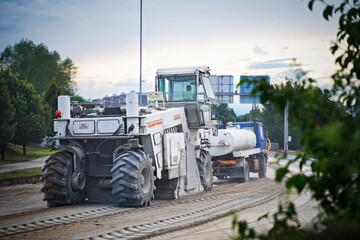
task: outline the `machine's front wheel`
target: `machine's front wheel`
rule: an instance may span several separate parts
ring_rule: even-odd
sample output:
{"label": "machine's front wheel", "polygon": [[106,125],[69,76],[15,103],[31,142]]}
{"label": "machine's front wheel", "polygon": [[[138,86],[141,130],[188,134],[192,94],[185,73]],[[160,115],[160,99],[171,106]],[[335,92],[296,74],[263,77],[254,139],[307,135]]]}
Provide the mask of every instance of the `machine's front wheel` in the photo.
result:
{"label": "machine's front wheel", "polygon": [[115,201],[119,204],[124,206],[143,207],[149,206],[154,195],[154,169],[152,165],[152,161],[150,157],[142,151],[138,150],[132,150],[130,151],[125,151],[119,154],[114,161],[114,164],[112,170],[112,178],[111,183],[113,188],[112,193],[115,197]]}
{"label": "machine's front wheel", "polygon": [[207,151],[203,150],[201,150],[200,154],[200,158],[202,158],[198,160],[198,166],[200,177],[200,179],[205,191],[210,191],[212,187],[213,174],[213,170],[212,166],[211,157],[209,156]]}
{"label": "machine's front wheel", "polygon": [[260,153],[259,167],[259,171],[258,174],[259,178],[263,178],[266,177],[266,169],[267,165],[266,156],[265,158],[264,153]]}
{"label": "machine's front wheel", "polygon": [[47,201],[47,205],[50,207],[67,205],[79,203],[83,201],[85,192],[84,190],[73,190],[71,183],[71,176],[73,172],[73,157],[71,153],[65,152],[60,152],[52,155],[46,160],[43,169],[42,167],[43,174],[40,180],[43,182],[43,186],[40,191],[44,192],[44,199],[42,200]]}

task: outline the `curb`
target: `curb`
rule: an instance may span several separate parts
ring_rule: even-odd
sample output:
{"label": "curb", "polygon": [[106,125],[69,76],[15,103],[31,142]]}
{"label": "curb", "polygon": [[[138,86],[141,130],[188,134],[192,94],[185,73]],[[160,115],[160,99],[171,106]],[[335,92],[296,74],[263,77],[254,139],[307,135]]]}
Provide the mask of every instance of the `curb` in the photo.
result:
{"label": "curb", "polygon": [[20,177],[16,178],[2,179],[0,181],[0,186],[2,187],[15,185],[22,184],[34,184],[40,182],[40,179],[41,175],[33,175],[35,176]]}

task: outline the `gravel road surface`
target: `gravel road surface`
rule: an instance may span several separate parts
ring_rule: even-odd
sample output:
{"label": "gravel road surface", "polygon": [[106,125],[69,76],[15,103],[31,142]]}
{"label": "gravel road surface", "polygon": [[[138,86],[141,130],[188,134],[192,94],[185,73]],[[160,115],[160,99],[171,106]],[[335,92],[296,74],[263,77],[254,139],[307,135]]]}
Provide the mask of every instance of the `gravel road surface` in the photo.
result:
{"label": "gravel road surface", "polygon": [[[227,211],[236,210],[240,219],[245,219],[260,232],[270,227],[270,222],[266,219],[259,222],[255,220],[265,212],[274,212],[277,207],[278,199],[283,197],[284,187],[280,184],[274,182],[274,170],[268,166],[268,178],[259,179],[256,174],[250,174],[250,182],[244,183],[239,183],[227,180],[214,180],[215,186],[211,192],[206,192],[176,200],[154,200],[152,206],[145,208],[124,208],[105,203],[101,204],[93,204],[87,203],[71,206],[52,208],[47,208],[46,203],[42,201],[41,184],[31,184],[0,188],[0,239],[137,239],[229,239],[234,233],[231,229],[231,217],[224,217]],[[311,221],[318,212],[317,204],[310,200],[309,194],[290,196],[297,205],[301,222],[306,223]]]}

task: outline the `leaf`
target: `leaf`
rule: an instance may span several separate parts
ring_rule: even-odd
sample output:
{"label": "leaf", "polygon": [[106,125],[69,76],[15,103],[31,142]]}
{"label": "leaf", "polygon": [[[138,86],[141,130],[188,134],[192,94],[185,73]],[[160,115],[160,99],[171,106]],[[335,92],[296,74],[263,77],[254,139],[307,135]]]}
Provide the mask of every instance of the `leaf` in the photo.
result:
{"label": "leaf", "polygon": [[339,46],[336,44],[334,44],[330,49],[332,54],[336,54],[334,53],[338,50]]}
{"label": "leaf", "polygon": [[224,215],[227,216],[229,216],[237,214],[236,213],[236,211],[232,210],[228,212]]}
{"label": "leaf", "polygon": [[276,174],[276,178],[275,176],[276,181],[280,182],[288,172],[288,169],[284,167],[277,169]]}
{"label": "leaf", "polygon": [[341,4],[340,5],[335,11],[336,14],[339,10],[341,13],[344,11],[344,7],[346,4],[346,2],[345,2]]}
{"label": "leaf", "polygon": [[255,230],[252,228],[250,228],[249,231],[248,237],[251,238],[255,238],[256,236]]}
{"label": "leaf", "polygon": [[316,0],[311,0],[310,2],[309,0],[308,7],[312,12],[313,8],[313,5],[315,1]]}
{"label": "leaf", "polygon": [[259,221],[265,218],[268,218],[269,213],[267,213],[263,215],[258,218],[257,221]]}
{"label": "leaf", "polygon": [[247,228],[247,222],[245,221],[241,221],[238,223],[239,229],[238,228],[239,232],[240,233],[244,234]]}
{"label": "leaf", "polygon": [[296,210],[295,206],[293,202],[289,202],[286,213],[287,217],[292,218],[292,216],[296,215]]}
{"label": "leaf", "polygon": [[307,182],[307,178],[303,175],[300,174],[293,176],[287,180],[286,185],[287,189],[292,189],[290,188],[295,187],[299,194],[302,191],[305,186]]}
{"label": "leaf", "polygon": [[331,18],[332,14],[333,11],[334,7],[335,6],[330,5],[329,5],[324,9],[323,13],[323,17],[327,20],[329,20],[329,15]]}

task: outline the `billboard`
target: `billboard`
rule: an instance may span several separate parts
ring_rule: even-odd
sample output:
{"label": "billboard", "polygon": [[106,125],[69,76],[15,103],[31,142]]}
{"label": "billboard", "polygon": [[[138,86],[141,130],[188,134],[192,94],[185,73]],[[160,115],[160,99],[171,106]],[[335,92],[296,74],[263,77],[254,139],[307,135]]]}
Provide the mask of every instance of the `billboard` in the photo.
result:
{"label": "billboard", "polygon": [[210,80],[216,99],[216,103],[233,103],[234,87],[234,79],[232,75],[212,75],[210,76]]}

